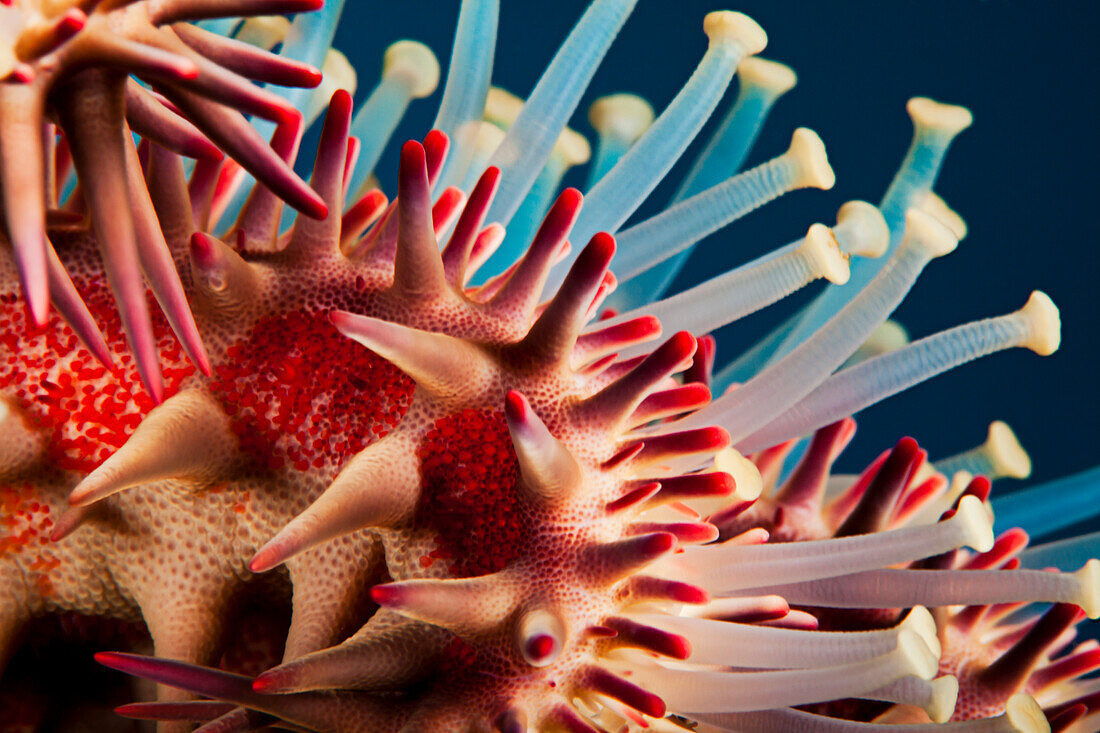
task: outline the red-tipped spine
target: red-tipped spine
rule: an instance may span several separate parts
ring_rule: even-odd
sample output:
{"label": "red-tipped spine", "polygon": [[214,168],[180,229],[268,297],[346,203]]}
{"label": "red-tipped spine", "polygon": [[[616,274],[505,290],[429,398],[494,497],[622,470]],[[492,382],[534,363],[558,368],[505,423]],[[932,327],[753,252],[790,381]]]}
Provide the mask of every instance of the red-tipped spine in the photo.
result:
{"label": "red-tipped spine", "polygon": [[979,674],[982,683],[994,689],[1010,693],[1017,691],[1026,680],[1032,671],[1038,666],[1064,633],[1085,617],[1084,611],[1076,605],[1062,603],[1052,606],[1034,625],[1030,630],[994,662]]}
{"label": "red-tipped spine", "polygon": [[655,718],[662,718],[665,714],[666,708],[662,699],[658,696],[601,668],[591,667],[586,671],[584,686],[593,691],[620,701],[638,711]]}
{"label": "red-tipped spine", "polygon": [[661,479],[661,489],[655,500],[660,502],[677,501],[696,498],[732,496],[736,489],[736,482],[730,474],[722,472],[706,472],[666,478]]}
{"label": "red-tipped spine", "polygon": [[712,454],[730,445],[730,437],[727,431],[720,427],[713,426],[656,436],[646,436],[645,447],[636,460],[645,463],[661,462],[677,458]]}
{"label": "red-tipped spine", "polygon": [[440,130],[432,130],[423,138],[423,145],[429,188],[434,186],[441,172],[449,150],[450,142],[449,137]]}
{"label": "red-tipped spine", "polygon": [[631,490],[620,498],[608,503],[606,510],[608,514],[614,514],[641,506],[643,504],[656,495],[661,489],[661,483],[655,481],[644,483],[638,487]]}
{"label": "red-tipped spine", "polygon": [[643,534],[657,532],[666,532],[675,536],[680,544],[704,544],[718,539],[719,531],[715,525],[705,522],[676,522],[672,523],[650,522],[637,522],[630,525],[628,531],[632,534]]}
{"label": "red-tipped spine", "polygon": [[644,649],[651,652],[675,659],[684,660],[690,657],[692,649],[690,641],[685,637],[624,618],[614,617],[605,622],[606,626],[616,632],[616,643],[628,647]]}
{"label": "red-tipped spine", "polygon": [[473,188],[455,226],[451,236],[443,250],[442,257],[448,280],[454,283],[463,284],[472,249],[482,227],[500,180],[500,168],[489,167],[483,173]]}
{"label": "red-tipped spine", "polygon": [[449,187],[443,191],[433,205],[432,212],[433,229],[437,237],[443,234],[454,221],[464,203],[465,197],[464,193],[456,187]]}
{"label": "red-tipped spine", "polygon": [[882,530],[899,497],[913,474],[924,460],[924,455],[915,440],[906,436],[896,444],[855,508],[836,532],[836,536],[841,537],[865,534]]}
{"label": "red-tipped spine", "polygon": [[983,570],[1002,566],[1010,559],[1019,554],[1028,544],[1029,538],[1026,532],[1019,528],[1013,528],[1006,531],[999,536],[990,550],[972,557],[962,566],[966,569]]}
{"label": "red-tipped spine", "polygon": [[666,531],[639,536],[597,546],[593,559],[593,569],[597,575],[611,582],[629,575],[670,552],[676,545],[676,537]]}
{"label": "red-tipped spine", "polygon": [[697,586],[682,582],[642,575],[632,578],[628,583],[624,592],[625,597],[634,602],[641,602],[647,600],[664,600],[687,604],[696,605],[704,604],[710,602],[710,596],[707,591]]}
{"label": "red-tipped spine", "polygon": [[654,420],[663,419],[687,412],[696,410],[708,404],[711,398],[710,390],[703,383],[693,382],[678,387],[649,394],[641,403],[631,416],[631,424],[636,425],[643,425]]}
{"label": "red-tipped spine", "polygon": [[649,355],[630,372],[606,387],[584,403],[587,412],[615,424],[624,420],[641,404],[642,400],[664,380],[685,367],[696,350],[696,340],[690,333],[683,331],[674,335]]}
{"label": "red-tipped spine", "polygon": [[124,717],[141,720],[162,720],[167,721],[178,720],[196,722],[204,722],[218,718],[232,711],[236,706],[231,703],[227,703],[211,701],[183,701],[177,702],[130,703],[115,708],[114,712]]}

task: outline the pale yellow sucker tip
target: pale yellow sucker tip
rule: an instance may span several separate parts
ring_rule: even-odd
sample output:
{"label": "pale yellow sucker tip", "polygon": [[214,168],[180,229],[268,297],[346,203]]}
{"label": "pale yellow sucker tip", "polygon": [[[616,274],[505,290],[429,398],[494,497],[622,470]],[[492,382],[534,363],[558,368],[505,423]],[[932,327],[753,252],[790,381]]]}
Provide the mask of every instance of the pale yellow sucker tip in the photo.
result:
{"label": "pale yellow sucker tip", "polygon": [[1048,356],[1057,351],[1060,345],[1060,335],[1061,327],[1059,310],[1050,297],[1041,291],[1037,290],[1032,292],[1028,300],[1018,313],[1025,317],[1029,325],[1029,338],[1023,345],[1042,356]]}
{"label": "pale yellow sucker tip", "polygon": [[970,472],[965,470],[957,470],[950,478],[948,494],[952,496],[958,496],[964,491],[973,479],[974,475]]}
{"label": "pale yellow sucker tip", "polygon": [[889,245],[890,235],[889,228],[880,210],[872,204],[859,200],[851,200],[842,205],[837,213],[837,225],[853,224],[854,233],[848,240],[852,246],[846,250],[849,254],[869,258],[879,258],[885,253]]}
{"label": "pale yellow sucker tip", "polygon": [[1002,475],[1020,479],[1024,479],[1031,475],[1032,465],[1030,457],[1019,441],[1015,433],[1007,423],[998,420],[990,423],[986,445],[986,450],[996,472]]}
{"label": "pale yellow sucker tip", "polygon": [[775,96],[783,95],[797,84],[797,76],[793,69],[785,64],[756,56],[748,56],[739,63],[737,74],[741,84],[769,90]]}
{"label": "pale yellow sucker tip", "polygon": [[823,224],[814,224],[809,229],[800,250],[812,264],[814,272],[820,276],[835,284],[842,285],[848,281],[850,274],[849,264],[847,259],[841,251],[836,239],[831,229]]}
{"label": "pale yellow sucker tip", "polygon": [[756,466],[735,449],[731,447],[719,451],[715,457],[715,469],[729,474],[734,478],[735,484],[734,499],[741,501],[753,501],[761,495],[763,487],[762,478]]}
{"label": "pale yellow sucker tip", "polygon": [[704,20],[704,31],[711,41],[733,41],[739,44],[747,55],[759,54],[767,45],[767,35],[757,22],[743,13],[724,10],[708,13]]}
{"label": "pale yellow sucker tip", "polygon": [[570,128],[565,128],[559,136],[553,149],[554,154],[560,156],[569,167],[585,164],[591,158],[591,146],[586,137]]}
{"label": "pale yellow sucker tip", "polygon": [[590,107],[588,118],[593,128],[601,134],[615,137],[631,142],[635,141],[648,129],[655,119],[655,113],[651,104],[642,97],[627,93],[619,93],[598,98]]}
{"label": "pale yellow sucker tip", "polygon": [[920,202],[919,209],[933,216],[950,229],[958,240],[964,239],[968,233],[968,227],[965,221],[957,212],[950,208],[940,196],[930,190]]}
{"label": "pale yellow sucker tip", "polygon": [[941,103],[925,97],[913,97],[907,104],[907,110],[916,126],[939,130],[951,135],[955,135],[969,127],[973,121],[973,116],[969,109],[961,106]]}
{"label": "pale yellow sucker tip", "polygon": [[1018,693],[1010,697],[1006,705],[1005,716],[1016,733],[1047,733],[1051,731],[1050,725],[1040,706],[1031,696],[1024,693]]}
{"label": "pale yellow sucker tip", "polygon": [[323,75],[322,86],[326,89],[343,89],[354,91],[357,84],[357,73],[354,67],[344,54],[335,49],[330,49],[323,63],[322,71]]}
{"label": "pale yellow sucker tip", "polygon": [[958,241],[950,229],[930,214],[914,208],[907,211],[905,216],[906,222],[904,239],[916,244],[926,251],[930,257],[939,257],[950,253],[957,247]]}
{"label": "pale yellow sucker tip", "polygon": [[938,658],[928,647],[917,632],[904,628],[897,636],[897,653],[902,669],[906,674],[910,674],[926,680],[931,680],[938,670]]}
{"label": "pale yellow sucker tip", "polygon": [[900,323],[892,320],[887,320],[877,328],[865,342],[864,346],[877,354],[889,353],[907,345],[910,341],[907,331]]}
{"label": "pale yellow sucker tip", "polygon": [[291,27],[291,23],[286,17],[268,15],[247,18],[235,35],[236,39],[268,50],[278,43],[284,40]]}
{"label": "pale yellow sucker tip", "polygon": [[988,552],[994,544],[994,536],[991,519],[980,499],[972,495],[962,496],[954,519],[963,525],[964,543],[978,552]]}
{"label": "pale yellow sucker tip", "polygon": [[427,45],[411,40],[400,40],[390,45],[386,50],[383,61],[383,76],[400,75],[406,79],[409,85],[410,94],[415,98],[427,97],[435,91],[440,78],[440,65],[434,53]]}
{"label": "pale yellow sucker tip", "polygon": [[836,176],[829,162],[825,146],[823,142],[816,132],[808,128],[801,127],[794,131],[787,154],[796,161],[800,171],[800,175],[797,182],[800,186],[817,188],[825,190],[831,189],[835,184]]}
{"label": "pale yellow sucker tip", "polygon": [[949,721],[956,707],[959,689],[958,679],[953,675],[946,675],[935,679],[930,682],[932,693],[931,701],[924,708],[934,723],[945,723]]}
{"label": "pale yellow sucker tip", "polygon": [[506,129],[513,123],[523,107],[524,100],[508,91],[498,87],[490,87],[486,100],[484,115],[484,119]]}
{"label": "pale yellow sucker tip", "polygon": [[926,607],[916,606],[905,616],[900,627],[914,631],[937,657],[942,654],[942,646],[939,640],[935,621],[931,613]]}
{"label": "pale yellow sucker tip", "polygon": [[479,150],[490,152],[494,151],[498,147],[505,137],[505,132],[499,127],[491,122],[481,121],[478,126],[475,141],[475,147]]}
{"label": "pale yellow sucker tip", "polygon": [[1100,560],[1094,559],[1089,560],[1082,568],[1074,573],[1080,585],[1079,597],[1073,601],[1083,609],[1089,619],[1095,619],[1100,618]]}
{"label": "pale yellow sucker tip", "polygon": [[287,17],[279,15],[264,15],[250,17],[245,20],[243,27],[252,26],[274,29],[281,29],[284,34],[291,28],[291,22]]}

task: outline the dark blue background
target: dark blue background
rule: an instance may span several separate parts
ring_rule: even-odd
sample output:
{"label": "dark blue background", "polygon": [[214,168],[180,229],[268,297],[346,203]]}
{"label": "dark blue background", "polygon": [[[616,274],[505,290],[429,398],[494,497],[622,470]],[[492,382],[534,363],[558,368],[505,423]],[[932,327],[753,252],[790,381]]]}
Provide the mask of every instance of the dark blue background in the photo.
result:
{"label": "dark blue background", "polygon": [[[839,178],[833,191],[795,193],[712,237],[688,265],[677,285],[683,287],[800,236],[812,221],[832,222],[838,204],[852,197],[878,201],[908,144],[911,130],[903,105],[911,95],[923,95],[971,107],[976,123],[956,141],[936,189],[969,222],[970,236],[953,255],[930,266],[896,315],[913,337],[1020,307],[1033,287],[1045,290],[1063,310],[1063,349],[1046,360],[1021,349],[999,354],[940,377],[860,414],[860,433],[843,461],[853,470],[903,434],[913,435],[937,458],[981,442],[990,419],[1002,418],[1015,428],[1035,461],[1032,483],[1078,471],[1097,462],[1100,384],[1096,378],[1100,313],[1095,301],[1098,266],[1095,206],[1100,152],[1096,139],[1097,5],[1090,1],[1012,0],[843,0],[839,2],[640,0],[573,120],[575,128],[591,135],[584,114],[596,96],[619,91],[642,93],[659,111],[678,91],[706,47],[701,21],[707,11],[726,8],[750,13],[770,34],[765,56],[790,64],[799,75],[799,85],[777,104],[749,164],[784,151],[793,127],[806,124],[821,133]],[[458,0],[404,0],[398,4],[349,1],[336,42],[360,71],[358,100],[367,95],[378,77],[383,49],[391,41],[408,37],[428,43],[447,64]],[[583,0],[503,0],[494,83],[525,96],[585,6]],[[720,332],[720,362],[748,346],[800,300],[796,298]],[[435,115],[440,93],[414,104],[398,136],[421,136]],[[666,201],[686,168],[680,164],[642,210],[651,213]],[[378,170],[391,191],[396,158],[390,149]]]}

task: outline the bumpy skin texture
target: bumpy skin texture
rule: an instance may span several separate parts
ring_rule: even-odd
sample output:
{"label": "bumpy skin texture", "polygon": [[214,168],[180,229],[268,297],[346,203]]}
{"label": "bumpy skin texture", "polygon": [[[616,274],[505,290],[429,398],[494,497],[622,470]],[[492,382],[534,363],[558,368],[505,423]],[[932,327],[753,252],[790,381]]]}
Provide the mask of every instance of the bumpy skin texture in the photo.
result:
{"label": "bumpy skin texture", "polygon": [[[255,255],[250,262],[189,227],[177,228],[171,204],[186,196],[174,155],[153,150],[149,176],[177,174],[175,191],[159,178],[156,200],[170,246],[180,261],[200,329],[212,353],[213,377],[205,378],[190,367],[163,321],[159,323],[160,350],[166,361],[166,402],[158,407],[143,393],[96,267],[91,239],[79,232],[55,234],[86,300],[102,320],[119,367],[115,375],[99,365],[58,318],[28,339],[26,317],[14,290],[4,294],[5,355],[3,380],[9,420],[50,436],[31,460],[21,442],[10,449],[21,468],[4,477],[14,520],[2,558],[7,584],[18,592],[4,627],[15,630],[23,618],[64,611],[147,622],[158,656],[202,663],[217,662],[233,608],[245,597],[286,595],[285,581],[250,574],[247,563],[261,545],[310,504],[348,458],[400,422],[400,428],[383,443],[390,458],[374,464],[373,483],[402,491],[400,512],[407,524],[382,534],[390,576],[400,579],[482,574],[502,559],[465,557],[462,569],[426,561],[434,553],[448,555],[440,515],[430,504],[417,507],[417,476],[427,472],[445,492],[454,466],[425,466],[438,452],[453,448],[455,429],[469,436],[474,423],[484,424],[506,465],[498,490],[514,495],[518,478],[501,408],[506,390],[520,387],[584,460],[592,477],[578,507],[560,508],[537,520],[552,535],[540,543],[526,532],[534,510],[521,503],[500,516],[525,532],[506,539],[536,552],[527,562],[543,563],[574,546],[579,566],[595,574],[601,561],[585,556],[590,544],[619,536],[628,522],[586,538],[573,537],[572,522],[593,523],[624,479],[625,463],[604,471],[599,465],[620,450],[618,430],[608,430],[608,418],[623,424],[648,390],[688,363],[695,341],[685,334],[676,340],[671,363],[611,403],[622,415],[575,403],[607,384],[614,372],[579,376],[570,364],[580,327],[590,314],[614,246],[608,238],[599,239],[556,307],[551,304],[529,342],[519,343],[534,315],[538,292],[581,202],[574,192],[564,196],[523,268],[490,299],[476,300],[458,290],[479,223],[451,251],[453,281],[448,283],[431,228],[424,150],[412,144],[402,167],[402,205],[367,238],[373,246],[355,261],[340,253],[340,221],[301,222],[276,253]],[[296,612],[285,654],[291,659],[340,641],[366,615],[368,591],[380,572],[377,540],[361,531],[303,553],[288,562]],[[423,385],[416,391],[400,372],[337,333],[324,314],[336,307],[429,331],[447,330],[465,363],[449,376],[461,375],[460,385]],[[66,493],[133,434],[144,417],[151,426],[159,414],[170,418],[154,452],[164,462],[192,450],[193,465],[176,465],[173,479],[124,491],[89,509],[65,509]],[[350,98],[336,96],[322,143],[313,185],[340,211]],[[580,619],[607,617],[615,598],[599,583],[587,600],[555,597],[554,590],[572,595],[577,582],[554,575],[541,578],[539,592],[553,608],[574,608]],[[99,497],[82,489],[109,484],[128,471],[122,451],[76,490],[81,502]],[[274,206],[263,226],[239,228],[240,241],[273,247]],[[412,293],[394,274],[393,257],[418,289],[434,275],[439,291]],[[446,140],[430,136],[428,164],[437,172]],[[583,676],[575,651],[562,684]],[[60,521],[71,535],[54,544],[48,538]],[[418,258],[426,249],[436,258],[427,273]],[[254,202],[242,218],[251,221],[265,201]],[[496,643],[514,647],[511,632],[504,631]],[[14,283],[11,261],[5,260],[5,282]],[[473,477],[472,489],[485,490],[485,477]],[[379,615],[360,640],[386,621]],[[338,427],[342,443],[324,439]]]}
{"label": "bumpy skin texture", "polygon": [[[281,202],[259,187],[224,242],[205,234],[215,192],[210,171],[197,170],[189,191],[179,157],[162,146],[145,144],[129,168],[145,179],[172,263],[209,353],[209,369],[194,367],[166,319],[152,321],[165,378],[163,395],[146,396],[140,359],[128,356],[125,323],[114,311],[95,236],[76,223],[48,230],[79,294],[102,327],[114,369],[105,368],[57,316],[37,331],[19,298],[16,261],[0,248],[0,584],[0,659],[13,652],[30,622],[70,612],[146,625],[157,659],[107,652],[99,661],[162,684],[158,704],[128,706],[127,715],[167,718],[164,730],[187,729],[186,720],[216,720],[206,730],[242,730],[275,721],[320,731],[463,731],[677,729],[682,718],[667,718],[660,685],[644,690],[629,679],[665,669],[656,660],[683,660],[709,641],[640,624],[631,613],[680,613],[762,628],[865,630],[896,626],[898,609],[794,608],[776,596],[750,597],[735,609],[694,586],[660,577],[686,546],[704,544],[718,552],[744,545],[856,536],[921,525],[989,493],[980,480],[956,491],[938,474],[922,472],[923,454],[911,439],[902,440],[826,504],[830,466],[855,429],[850,419],[820,430],[792,477],[774,487],[787,445],[750,457],[768,492],[753,504],[733,496],[733,478],[711,470],[680,477],[668,467],[691,457],[704,464],[730,442],[718,427],[654,437],[644,426],[698,408],[707,401],[708,342],[679,332],[642,358],[616,362],[612,353],[656,339],[660,325],[643,317],[626,329],[582,332],[613,285],[611,236],[594,236],[549,304],[537,302],[549,269],[563,253],[582,198],[570,189],[561,195],[520,263],[479,289],[467,285],[495,232],[482,227],[500,172],[489,168],[474,188],[442,252],[436,239],[460,208],[458,191],[430,195],[448,144],[437,132],[403,147],[396,205],[372,191],[341,220],[348,177],[350,96],[337,92],[331,103],[311,181],[329,216],[298,219],[292,232],[278,236]],[[1000,715],[1016,692],[1039,694],[1055,719],[1074,695],[1060,684],[1100,665],[1088,645],[1052,661],[1080,614],[1062,603],[1041,620],[990,645],[975,642],[974,626],[997,631],[1002,609],[937,610],[941,671],[960,677],[959,720]],[[1022,547],[1011,536],[986,554],[939,556],[911,569],[989,571]],[[851,701],[814,707],[816,712],[865,720],[887,705]],[[275,135],[273,154],[292,159],[300,132],[289,124]],[[922,709],[898,705],[884,713],[896,720],[928,720]],[[124,5],[138,13],[188,5],[151,2]],[[216,701],[172,705],[193,693]],[[682,666],[704,675],[711,665]]]}
{"label": "bumpy skin texture", "polygon": [[[321,82],[318,70],[218,36],[181,22],[220,15],[309,10],[320,6],[315,0],[252,0],[214,5],[197,0],[140,0],[136,2],[20,0],[0,6],[5,39],[0,44],[0,174],[3,232],[12,250],[33,323],[44,325],[50,300],[99,360],[107,361],[108,348],[69,276],[45,227],[49,221],[81,221],[87,211],[105,269],[105,280],[118,299],[121,319],[142,380],[155,400],[161,400],[164,389],[143,281],[143,274],[192,360],[205,372],[209,365],[176,271],[172,267],[137,166],[130,138],[131,129],[176,151],[208,161],[220,161],[223,155],[212,139],[252,173],[310,216],[325,216],[324,204],[260,138],[241,112],[270,119],[285,127],[300,126],[301,114],[273,92],[254,85],[252,80],[311,87]],[[83,196],[70,197],[67,210],[58,211],[59,184],[72,168],[79,177]],[[153,87],[163,98],[138,85],[138,79]]]}
{"label": "bumpy skin texture", "polygon": [[[110,305],[88,237],[78,235],[65,242],[65,253],[87,300],[106,318],[109,341],[120,369],[116,377],[99,365],[55,316],[47,330],[27,341],[15,335],[26,331],[25,317],[14,291],[4,293],[5,332],[20,340],[4,350],[5,399],[12,401],[8,419],[35,425],[50,437],[38,459],[5,478],[15,519],[30,502],[21,496],[29,490],[38,504],[31,524],[10,526],[4,553],[6,586],[17,590],[17,606],[6,612],[14,619],[61,610],[146,621],[158,648],[169,656],[216,663],[221,652],[221,638],[238,599],[247,588],[285,598],[285,582],[254,581],[245,564],[258,547],[320,491],[337,466],[303,476],[301,472],[254,470],[249,460],[237,460],[236,442],[227,420],[205,435],[214,451],[203,456],[228,470],[130,491],[93,510],[85,523],[67,540],[48,545],[48,536],[66,510],[66,498],[81,476],[124,442],[153,404],[141,388]],[[316,571],[300,584],[315,613],[323,613],[327,625],[312,624],[310,645],[332,643],[341,629],[341,612],[329,610],[325,604],[359,608],[374,577],[378,553],[372,540],[343,540],[316,553]],[[187,396],[211,394],[190,366],[163,321],[158,324],[170,396],[190,414]],[[203,326],[224,350],[250,330],[252,323],[219,328],[215,312]],[[396,370],[382,368],[376,383],[387,405],[386,390],[397,393],[398,408],[409,387]],[[351,580],[359,598],[332,594],[349,593],[326,581],[330,572]],[[223,415],[217,402],[198,415]],[[82,379],[93,389],[74,388],[74,378]],[[214,377],[233,385],[232,378],[217,370]],[[305,307],[300,299],[291,306],[290,315]],[[262,355],[273,361],[283,356],[276,351]],[[344,341],[330,326],[330,341]],[[5,260],[5,273],[11,275],[11,260]],[[312,580],[318,591],[306,590]]]}

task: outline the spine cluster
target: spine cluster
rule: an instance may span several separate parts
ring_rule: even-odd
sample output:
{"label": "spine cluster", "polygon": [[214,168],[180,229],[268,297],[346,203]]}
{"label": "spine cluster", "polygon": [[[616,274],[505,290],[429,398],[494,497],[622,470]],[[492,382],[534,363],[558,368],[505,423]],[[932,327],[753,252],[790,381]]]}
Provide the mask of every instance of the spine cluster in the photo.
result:
{"label": "spine cluster", "polygon": [[[1095,643],[1071,644],[1077,623],[1100,615],[1100,563],[1071,544],[1077,567],[1048,568],[1021,528],[993,533],[990,481],[1030,469],[1006,425],[982,448],[936,462],[905,437],[855,477],[832,471],[855,431],[854,411],[955,365],[1015,345],[1048,355],[1059,345],[1058,309],[1039,292],[1020,310],[906,344],[883,325],[926,265],[954,250],[966,226],[930,189],[950,140],[971,122],[967,110],[918,98],[909,104],[917,134],[883,204],[845,203],[833,228],[815,223],[801,239],[684,293],[653,302],[658,282],[697,241],[784,192],[834,185],[822,140],[799,128],[787,152],[743,174],[735,172],[768,106],[794,83],[790,69],[756,58],[767,38],[751,18],[724,10],[706,16],[707,49],[679,96],[658,116],[642,100],[617,94],[592,108],[599,139],[588,192],[559,188],[564,171],[590,157],[588,141],[564,126],[633,1],[594,0],[526,102],[489,87],[483,40],[495,36],[497,2],[464,0],[438,129],[403,145],[393,197],[372,186],[368,174],[409,101],[433,93],[440,67],[426,47],[405,40],[388,49],[382,82],[364,105],[373,121],[353,111],[354,74],[327,45],[342,4],[292,1],[14,2],[0,6],[7,45],[0,52],[0,168],[4,247],[0,248],[0,673],[16,692],[35,684],[33,648],[60,617],[65,637],[92,640],[99,664],[157,683],[154,699],[122,704],[103,730],[144,718],[165,731],[244,731],[274,725],[309,731],[837,731],[1001,731],[1096,731]],[[712,331],[821,278],[832,283],[795,321],[717,372]],[[666,211],[626,228],[625,223],[697,134],[740,68],[740,99]],[[0,691],[0,730],[55,730],[80,696],[58,688],[53,706]],[[305,128],[325,110],[310,185],[291,172]],[[298,109],[281,90],[251,83],[320,88]],[[210,17],[249,15],[228,37]],[[272,122],[269,145],[243,115]],[[284,228],[284,204],[301,212]]]}

